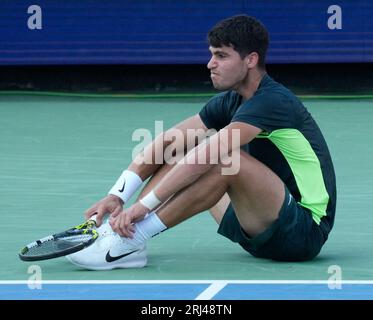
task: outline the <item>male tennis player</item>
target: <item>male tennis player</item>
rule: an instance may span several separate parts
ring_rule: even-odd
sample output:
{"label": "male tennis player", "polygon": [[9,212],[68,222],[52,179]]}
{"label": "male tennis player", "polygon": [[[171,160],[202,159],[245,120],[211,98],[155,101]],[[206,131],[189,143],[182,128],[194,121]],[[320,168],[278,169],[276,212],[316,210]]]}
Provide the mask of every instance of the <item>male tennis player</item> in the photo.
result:
{"label": "male tennis player", "polygon": [[[199,113],[185,120],[155,139],[123,172],[106,197],[87,210],[86,219],[96,214],[100,225],[105,214],[111,213],[110,219],[98,228],[101,237],[91,246],[68,257],[71,262],[86,269],[101,270],[116,268],[143,267],[146,263],[146,242],[153,236],[205,210],[209,210],[219,225],[218,232],[241,246],[245,250],[256,257],[285,261],[299,261],[312,259],[319,253],[333,226],[336,204],[336,183],[332,160],[322,133],[310,114],[297,97],[285,87],[275,81],[265,71],[265,57],[269,41],[268,32],[261,22],[250,16],[238,15],[221,21],[208,32],[208,39],[211,58],[207,66],[211,73],[211,79],[215,88],[223,92],[210,99]],[[143,159],[155,159],[156,154],[165,150],[177,133],[182,132],[186,138],[188,129],[196,129],[195,145],[187,145],[187,139],[178,139],[176,149],[189,151],[175,164],[168,164],[165,156],[161,164]],[[123,211],[123,206],[148,177],[152,177],[142,191],[137,202]],[[208,129],[215,129],[216,133],[201,142],[201,138],[207,135]]]}

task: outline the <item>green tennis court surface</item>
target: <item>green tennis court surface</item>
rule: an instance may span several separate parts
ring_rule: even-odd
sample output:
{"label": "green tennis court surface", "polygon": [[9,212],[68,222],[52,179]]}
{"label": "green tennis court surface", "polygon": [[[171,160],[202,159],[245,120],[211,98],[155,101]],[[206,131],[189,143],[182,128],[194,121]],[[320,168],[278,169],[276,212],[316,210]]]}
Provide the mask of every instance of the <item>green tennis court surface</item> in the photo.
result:
{"label": "green tennis court surface", "polygon": [[337,178],[338,196],[336,222],[328,241],[318,257],[312,261],[299,263],[288,263],[257,259],[245,253],[239,246],[216,234],[217,226],[208,213],[204,213],[152,239],[148,246],[149,265],[142,269],[99,272],[81,270],[62,258],[34,263],[26,263],[19,260],[18,255],[20,248],[30,241],[67,228],[82,222],[84,210],[105,195],[122,170],[132,159],[132,150],[140,141],[132,141],[132,133],[139,128],[147,128],[155,135],[154,120],[164,121],[164,129],[200,110],[207,98],[191,99],[160,99],[154,100],[34,96],[2,96],[0,98],[0,202],[1,218],[0,253],[1,257],[0,280],[27,280],[31,275],[29,267],[36,264],[41,267],[43,280],[189,280],[197,279],[252,280],[328,280],[333,274],[333,266],[338,266],[342,272],[342,280],[373,280],[373,222],[371,202],[373,192],[372,143],[373,100],[352,99],[344,100],[305,100],[305,104],[317,120],[325,135],[334,161]]}

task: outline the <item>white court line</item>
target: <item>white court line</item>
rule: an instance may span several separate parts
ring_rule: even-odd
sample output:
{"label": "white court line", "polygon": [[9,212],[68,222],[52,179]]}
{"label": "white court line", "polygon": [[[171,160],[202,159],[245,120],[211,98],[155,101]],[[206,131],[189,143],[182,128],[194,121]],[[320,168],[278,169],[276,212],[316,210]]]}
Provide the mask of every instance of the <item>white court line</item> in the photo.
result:
{"label": "white court line", "polygon": [[[228,284],[326,284],[326,285],[330,283],[330,280],[43,280],[39,281],[33,280],[0,280],[0,285],[15,284],[27,284],[31,282],[40,282],[43,284],[211,284],[221,282]],[[337,283],[346,284],[352,284],[373,285],[373,280],[341,280]]]}
{"label": "white court line", "polygon": [[217,281],[215,282],[214,282],[206,289],[200,294],[194,299],[196,300],[210,300],[220,291],[228,284],[228,282],[222,281]]}

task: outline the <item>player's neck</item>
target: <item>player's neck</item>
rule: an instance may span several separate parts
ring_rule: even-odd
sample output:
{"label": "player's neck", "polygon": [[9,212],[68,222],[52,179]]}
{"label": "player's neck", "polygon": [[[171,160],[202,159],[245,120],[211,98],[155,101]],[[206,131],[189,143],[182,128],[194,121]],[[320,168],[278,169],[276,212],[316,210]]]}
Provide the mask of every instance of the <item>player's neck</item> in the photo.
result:
{"label": "player's neck", "polygon": [[243,101],[249,100],[254,94],[257,90],[262,80],[266,73],[266,71],[261,69],[253,69],[249,71],[247,76],[242,85],[237,91],[243,98]]}

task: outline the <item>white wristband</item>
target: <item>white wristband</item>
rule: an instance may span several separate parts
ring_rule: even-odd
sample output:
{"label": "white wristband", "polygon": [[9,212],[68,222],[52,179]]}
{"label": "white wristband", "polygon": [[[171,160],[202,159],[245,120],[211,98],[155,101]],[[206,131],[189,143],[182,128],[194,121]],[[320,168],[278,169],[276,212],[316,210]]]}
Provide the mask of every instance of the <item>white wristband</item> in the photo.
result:
{"label": "white wristband", "polygon": [[119,197],[126,203],[131,197],[141,186],[143,181],[141,179],[137,174],[133,172],[125,169],[114,185],[110,190],[108,194],[112,194],[117,196]]}
{"label": "white wristband", "polygon": [[146,195],[146,196],[141,199],[140,198],[140,203],[146,207],[151,211],[157,207],[161,202],[155,194],[153,190]]}

